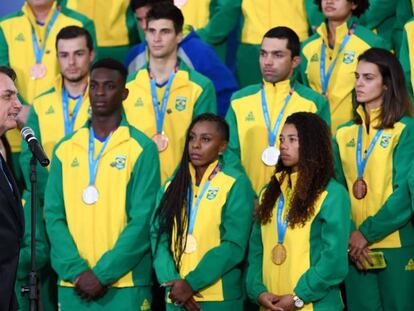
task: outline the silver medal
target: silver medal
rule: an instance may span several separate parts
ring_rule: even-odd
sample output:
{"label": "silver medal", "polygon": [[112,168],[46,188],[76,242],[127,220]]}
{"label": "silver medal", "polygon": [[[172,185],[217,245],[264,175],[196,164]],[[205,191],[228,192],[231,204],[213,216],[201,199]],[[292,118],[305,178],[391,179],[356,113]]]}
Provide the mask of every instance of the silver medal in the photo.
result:
{"label": "silver medal", "polygon": [[97,202],[99,195],[99,193],[97,189],[94,185],[90,185],[84,189],[82,195],[82,199],[86,205],[91,205]]}
{"label": "silver medal", "polygon": [[280,155],[280,151],[274,146],[267,146],[262,153],[262,160],[266,166],[275,166],[277,163]]}

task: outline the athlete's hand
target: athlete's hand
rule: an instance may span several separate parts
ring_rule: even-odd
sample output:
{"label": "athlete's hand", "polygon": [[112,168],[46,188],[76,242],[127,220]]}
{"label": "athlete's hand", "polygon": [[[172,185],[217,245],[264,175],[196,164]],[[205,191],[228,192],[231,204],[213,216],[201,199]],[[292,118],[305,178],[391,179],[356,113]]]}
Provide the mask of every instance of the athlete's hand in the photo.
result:
{"label": "athlete's hand", "polygon": [[257,297],[257,301],[261,304],[260,305],[264,307],[266,311],[283,311],[284,309],[280,307],[276,306],[276,302],[277,304],[280,300],[277,296],[269,292],[263,292]]}
{"label": "athlete's hand", "polygon": [[293,311],[296,309],[294,303],[293,296],[288,294],[288,295],[277,296],[277,298],[280,300],[275,305],[285,311]]}
{"label": "athlete's hand", "polygon": [[184,305],[185,310],[190,311],[201,311],[201,309],[200,305],[196,302],[194,298],[190,298]]}
{"label": "athlete's hand", "polygon": [[95,275],[92,270],[88,270],[83,272],[77,276],[74,283],[75,285],[75,290],[79,296],[83,299],[88,300],[96,299],[102,297],[106,291],[106,287],[102,285]]}
{"label": "athlete's hand", "polygon": [[359,230],[356,230],[351,233],[349,241],[349,255],[354,261],[358,259],[362,254],[363,250],[368,246],[368,242],[363,235]]}
{"label": "athlete's hand", "polygon": [[174,280],[161,284],[161,286],[166,287],[170,287],[169,297],[174,304],[183,306],[186,302],[196,294],[192,289],[188,282],[186,280],[182,279],[176,279],[178,280]]}

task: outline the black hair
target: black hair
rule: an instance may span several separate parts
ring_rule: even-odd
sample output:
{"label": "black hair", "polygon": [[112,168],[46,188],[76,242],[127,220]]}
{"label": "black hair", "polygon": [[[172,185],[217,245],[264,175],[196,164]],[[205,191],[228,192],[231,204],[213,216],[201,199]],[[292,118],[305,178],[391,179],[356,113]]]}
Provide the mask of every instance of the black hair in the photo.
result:
{"label": "black hair", "polygon": [[131,5],[131,9],[134,11],[137,9],[147,6],[151,6],[156,3],[163,2],[168,2],[173,4],[175,2],[172,0],[131,0],[130,5]]}
{"label": "black hair", "polygon": [[69,26],[67,26],[61,29],[58,33],[56,37],[56,43],[55,41],[56,51],[58,46],[58,41],[62,39],[72,39],[80,37],[84,37],[86,41],[87,49],[88,47],[89,51],[93,51],[94,50],[92,37],[91,36],[89,32],[85,29],[81,27],[73,25]]}
{"label": "black hair", "polygon": [[[290,202],[291,206],[289,213],[289,226],[292,228],[303,226],[315,213],[315,204],[319,196],[325,189],[330,179],[334,177],[334,164],[330,130],[326,122],[314,113],[306,112],[297,112],[289,116],[286,120],[285,124],[292,124],[296,129],[298,133],[299,150],[298,173],[296,186]],[[292,168],[284,165],[280,158],[276,166],[275,173],[281,173],[280,181],[273,175],[264,193],[263,198],[258,211],[259,219],[262,224],[268,223],[271,219],[275,203],[281,192],[280,184],[282,184],[284,179],[292,172]]]}
{"label": "black hair", "polygon": [[119,72],[122,78],[124,83],[126,82],[128,74],[128,72],[124,64],[112,58],[105,58],[95,62],[91,67],[90,72],[91,74],[95,69],[100,68],[105,68],[115,70]]}
{"label": "black hair", "polygon": [[[351,2],[357,5],[357,7],[356,9],[352,11],[352,15],[358,17],[359,17],[368,9],[370,5],[369,0],[348,0],[346,1]],[[322,13],[322,0],[315,0],[315,2],[319,7],[319,9]]]}
{"label": "black hair", "polygon": [[165,19],[172,20],[176,34],[182,32],[184,21],[184,17],[180,9],[176,7],[173,3],[164,1],[165,2],[161,2],[153,4],[150,10],[147,15],[147,23],[153,20]]}
{"label": "black hair", "polygon": [[156,211],[154,221],[159,224],[156,250],[161,236],[165,234],[168,236],[169,245],[172,245],[172,253],[176,266],[179,271],[181,259],[185,246],[183,243],[188,229],[187,200],[188,190],[191,185],[191,177],[189,167],[190,160],[188,147],[190,139],[190,132],[197,123],[202,122],[211,122],[215,124],[217,130],[221,135],[223,140],[228,142],[229,138],[229,127],[226,121],[221,117],[211,113],[203,113],[195,118],[191,123],[187,131],[184,149],[181,161],[174,177],[165,192]]}
{"label": "black hair", "polygon": [[298,36],[295,31],[288,27],[283,26],[279,26],[271,29],[266,32],[263,38],[268,38],[287,39],[287,47],[291,52],[291,57],[299,56],[300,54],[300,41]]}
{"label": "black hair", "polygon": [[[378,68],[383,80],[384,89],[383,102],[381,112],[381,123],[378,128],[392,128],[396,122],[400,120],[404,115],[411,116],[412,114],[412,108],[406,86],[406,82],[403,69],[397,57],[392,53],[387,50],[380,48],[371,48],[362,53],[358,58],[358,62],[363,61],[377,65]],[[362,120],[357,114],[354,120],[357,124],[361,124]],[[355,91],[353,95],[354,106],[361,104],[357,102],[355,95]]]}
{"label": "black hair", "polygon": [[17,77],[17,76],[14,70],[10,67],[2,65],[1,67],[0,65],[0,73],[2,73],[6,75],[13,81],[15,81]]}

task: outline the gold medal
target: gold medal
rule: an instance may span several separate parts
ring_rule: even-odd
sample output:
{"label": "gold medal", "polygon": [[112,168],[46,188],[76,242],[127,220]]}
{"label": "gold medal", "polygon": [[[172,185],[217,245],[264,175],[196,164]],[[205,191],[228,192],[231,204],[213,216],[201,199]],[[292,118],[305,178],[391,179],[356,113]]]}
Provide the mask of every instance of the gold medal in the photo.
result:
{"label": "gold medal", "polygon": [[361,178],[356,180],[353,185],[352,190],[354,197],[359,200],[363,199],[366,196],[367,192],[367,185],[365,181]]}
{"label": "gold medal", "polygon": [[184,253],[189,254],[190,254],[196,251],[197,247],[197,243],[196,239],[193,234],[188,234],[186,238],[186,241],[182,241],[186,244],[185,245]]}
{"label": "gold medal", "polygon": [[272,250],[271,256],[272,258],[272,262],[276,265],[280,265],[284,263],[286,259],[287,255],[287,253],[286,248],[282,245],[284,244],[277,244]]}
{"label": "gold medal", "polygon": [[161,152],[167,149],[168,145],[168,137],[163,133],[159,133],[152,137],[152,139],[156,144],[159,152]]}
{"label": "gold medal", "polygon": [[30,75],[33,81],[34,80],[41,79],[45,77],[47,71],[46,66],[42,63],[38,64],[36,64],[31,67],[30,71]]}

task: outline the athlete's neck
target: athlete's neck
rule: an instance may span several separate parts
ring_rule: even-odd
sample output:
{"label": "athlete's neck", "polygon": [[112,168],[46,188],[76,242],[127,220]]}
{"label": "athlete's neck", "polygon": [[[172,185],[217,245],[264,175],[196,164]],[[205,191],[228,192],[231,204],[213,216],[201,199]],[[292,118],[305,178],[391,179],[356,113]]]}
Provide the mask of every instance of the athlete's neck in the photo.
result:
{"label": "athlete's neck", "polygon": [[108,116],[101,116],[93,115],[91,125],[96,135],[102,138],[105,138],[118,128],[122,118],[121,111],[121,110],[114,112],[112,115]]}
{"label": "athlete's neck", "polygon": [[174,70],[177,63],[177,57],[176,53],[174,53],[170,56],[165,58],[155,58],[150,56],[149,66],[152,77],[154,78],[157,84],[161,84],[167,81],[172,71]]}
{"label": "athlete's neck", "polygon": [[351,17],[351,13],[346,19],[336,20],[328,20],[328,24],[329,28],[328,35],[329,45],[334,48],[336,36],[336,29],[341,25],[347,22],[347,20]]}
{"label": "athlete's neck", "polygon": [[65,88],[70,96],[72,97],[76,97],[84,95],[88,82],[88,76],[86,76],[79,81],[70,81],[66,79],[63,79],[63,83]]}
{"label": "athlete's neck", "polygon": [[45,23],[46,20],[50,10],[52,8],[53,4],[53,2],[51,2],[51,3],[43,5],[34,6],[30,6],[30,8],[32,11],[35,17],[36,21],[43,23]]}

